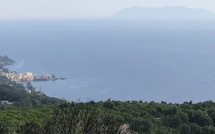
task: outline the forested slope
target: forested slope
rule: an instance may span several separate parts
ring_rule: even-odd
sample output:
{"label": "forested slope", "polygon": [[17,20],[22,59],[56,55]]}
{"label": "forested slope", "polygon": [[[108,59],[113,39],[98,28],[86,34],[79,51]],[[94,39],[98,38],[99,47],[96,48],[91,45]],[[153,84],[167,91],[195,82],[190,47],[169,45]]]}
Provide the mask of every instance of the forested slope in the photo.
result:
{"label": "forested slope", "polygon": [[143,134],[211,134],[215,133],[215,102],[209,101],[193,104],[192,101],[181,104],[173,104],[164,102],[158,103],[154,102],[130,101],[126,102],[116,101],[111,101],[110,99],[104,102],[94,102],[92,101],[84,103],[79,102],[63,103],[57,106],[44,105],[35,107],[19,107],[0,110],[0,118],[3,122],[1,124],[5,129],[4,131],[17,131],[17,133],[28,134],[26,133],[45,134],[51,133],[64,134],[64,133],[71,134],[78,134],[82,133],[89,134],[116,134],[120,132]]}

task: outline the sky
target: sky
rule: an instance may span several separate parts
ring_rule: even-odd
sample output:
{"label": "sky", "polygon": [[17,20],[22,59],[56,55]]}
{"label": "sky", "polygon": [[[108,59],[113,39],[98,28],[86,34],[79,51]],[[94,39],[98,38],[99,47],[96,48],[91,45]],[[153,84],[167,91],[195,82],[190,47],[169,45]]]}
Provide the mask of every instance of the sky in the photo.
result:
{"label": "sky", "polygon": [[138,6],[145,7],[153,7],[176,6],[182,6],[190,8],[199,8],[208,10],[215,13],[215,0],[0,0],[0,18],[44,18],[75,17],[106,17],[111,16],[118,11],[126,8]]}

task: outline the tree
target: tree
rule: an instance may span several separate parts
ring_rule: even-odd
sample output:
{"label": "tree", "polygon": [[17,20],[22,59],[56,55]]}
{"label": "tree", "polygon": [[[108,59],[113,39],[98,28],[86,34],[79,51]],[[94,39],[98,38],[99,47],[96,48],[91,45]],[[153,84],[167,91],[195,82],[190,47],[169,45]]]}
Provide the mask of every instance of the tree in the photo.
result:
{"label": "tree", "polygon": [[[76,102],[68,103],[63,103],[55,109],[54,114],[54,116],[50,119],[46,121],[44,130],[48,133],[52,134],[57,132],[63,134],[84,134],[95,133],[95,134],[100,132],[100,129],[102,125],[102,112],[99,108],[97,104],[95,102],[91,101],[92,102],[84,103],[74,103]],[[52,131],[50,127],[49,128],[50,125],[55,128],[57,129],[53,131]]]}
{"label": "tree", "polygon": [[112,102],[110,98],[106,101],[104,102],[103,103],[103,107],[113,109],[114,107],[114,102]]}
{"label": "tree", "polygon": [[81,132],[83,134],[87,134],[96,133],[100,132],[101,125],[102,123],[102,119],[103,117],[101,113],[103,113],[96,103],[92,101],[84,104],[82,104],[80,106],[80,110],[81,108],[80,114],[81,122],[80,120]]}
{"label": "tree", "polygon": [[194,112],[194,122],[198,124],[198,125],[202,127],[212,125],[213,121],[212,123],[212,118],[208,116],[206,112],[199,110],[198,110]]}
{"label": "tree", "polygon": [[5,121],[0,121],[0,134],[7,134],[8,133],[7,124]]}
{"label": "tree", "polygon": [[31,91],[33,91],[34,88],[32,84],[30,83],[32,82],[27,82],[26,88]]}
{"label": "tree", "polygon": [[56,134],[60,133],[60,129],[56,123],[55,119],[53,118],[49,119],[47,119],[44,124],[43,127],[43,133],[46,134]]}
{"label": "tree", "polygon": [[178,129],[180,134],[190,134],[190,126],[188,124],[184,123],[183,123],[179,125]]}
{"label": "tree", "polygon": [[21,125],[20,133],[23,134],[41,134],[42,132],[41,127],[36,123],[32,122],[29,122],[25,123],[22,127]]}
{"label": "tree", "polygon": [[192,124],[189,124],[190,128],[190,133],[193,134],[201,134],[202,133],[202,129],[201,128],[198,124],[194,123],[190,123]]}
{"label": "tree", "polygon": [[112,114],[108,113],[106,113],[103,119],[103,122],[102,129],[101,133],[108,134],[117,134],[118,132],[119,127],[122,125],[122,122],[118,121],[116,116]]}
{"label": "tree", "polygon": [[130,124],[130,129],[135,132],[137,132],[141,134],[151,134],[153,129],[153,125],[151,120],[149,119],[139,118],[135,118],[134,120],[133,118]]}
{"label": "tree", "polygon": [[60,133],[63,134],[75,134],[79,131],[77,126],[80,120],[80,114],[79,116],[80,110],[78,104],[73,102],[71,103],[65,103],[61,104],[58,108],[55,109],[54,114],[53,120],[54,120],[56,125],[59,130]]}
{"label": "tree", "polygon": [[187,114],[188,113],[185,113],[181,111],[180,111],[176,113],[176,117],[177,115],[181,120],[182,123],[188,123],[189,122],[189,118]]}
{"label": "tree", "polygon": [[180,117],[176,115],[171,116],[167,115],[168,116],[163,116],[161,119],[163,125],[166,126],[173,128],[177,128],[182,122]]}

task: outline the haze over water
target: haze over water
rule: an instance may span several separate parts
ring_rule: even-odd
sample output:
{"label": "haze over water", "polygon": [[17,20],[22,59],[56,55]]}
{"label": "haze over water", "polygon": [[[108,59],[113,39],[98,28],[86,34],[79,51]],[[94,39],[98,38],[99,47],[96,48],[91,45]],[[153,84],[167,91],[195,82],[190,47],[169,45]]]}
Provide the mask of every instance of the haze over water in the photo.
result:
{"label": "haze over water", "polygon": [[175,23],[170,26],[164,22],[156,23],[162,26],[160,27],[150,22],[146,23],[138,22],[124,23],[108,20],[67,20],[61,21],[57,20],[47,21],[38,20],[36,21],[1,21],[0,42],[1,50],[1,54],[5,54],[16,61],[15,65],[8,68],[20,72],[25,72],[29,71],[37,74],[52,73],[59,77],[64,77],[69,79],[46,82],[37,82],[32,84],[38,87],[41,87],[44,93],[48,95],[69,100],[81,100],[85,101],[90,99],[98,101],[110,98],[116,100],[132,100],[155,101],[180,102],[192,100],[195,102],[207,100],[215,100],[215,37],[214,39],[215,32],[213,28],[197,28],[194,23],[189,23],[182,28],[173,27],[176,25],[180,27],[180,23]]}

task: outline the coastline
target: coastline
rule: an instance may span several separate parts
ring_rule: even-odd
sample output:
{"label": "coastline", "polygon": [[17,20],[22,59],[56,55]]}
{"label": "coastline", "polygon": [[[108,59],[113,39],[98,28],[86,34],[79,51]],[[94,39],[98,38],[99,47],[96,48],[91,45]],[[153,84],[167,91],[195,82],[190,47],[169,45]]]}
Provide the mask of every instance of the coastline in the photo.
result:
{"label": "coastline", "polygon": [[16,71],[12,71],[7,68],[5,68],[5,66],[12,65],[16,64],[15,63],[15,61],[7,57],[9,56],[6,55],[1,55],[0,58],[0,75],[3,76],[4,76],[10,80],[16,82],[24,82],[41,81],[48,81],[53,80],[51,81],[59,80],[63,80],[67,79],[62,77],[61,78],[57,78],[54,74],[43,74],[37,75],[39,74],[34,74],[33,72],[17,73]]}

